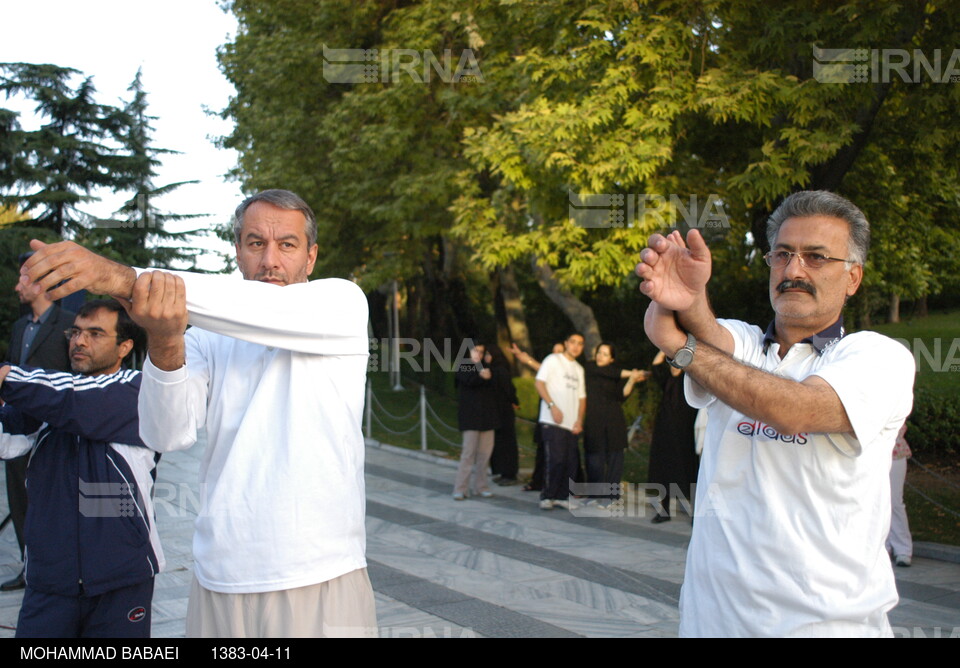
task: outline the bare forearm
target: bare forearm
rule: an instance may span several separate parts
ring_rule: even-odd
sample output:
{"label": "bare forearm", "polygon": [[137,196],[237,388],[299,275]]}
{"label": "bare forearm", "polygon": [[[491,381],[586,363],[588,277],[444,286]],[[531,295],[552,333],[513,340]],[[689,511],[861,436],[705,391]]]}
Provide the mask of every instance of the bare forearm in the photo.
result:
{"label": "bare forearm", "polygon": [[547,390],[546,385],[544,381],[536,380],[535,385],[536,389],[541,399],[549,405],[553,403],[548,391]]}
{"label": "bare forearm", "polygon": [[728,331],[718,323],[710,305],[706,291],[703,291],[694,301],[689,309],[677,312],[677,321],[683,330],[692,334],[699,341],[705,342],[731,355],[734,351],[734,340]]}
{"label": "bare forearm", "polygon": [[685,369],[693,379],[724,403],[747,416],[766,423],[782,434],[852,432],[852,427],[838,396],[828,383],[815,376],[800,382],[780,377],[741,363],[710,344],[698,340],[694,361]]}

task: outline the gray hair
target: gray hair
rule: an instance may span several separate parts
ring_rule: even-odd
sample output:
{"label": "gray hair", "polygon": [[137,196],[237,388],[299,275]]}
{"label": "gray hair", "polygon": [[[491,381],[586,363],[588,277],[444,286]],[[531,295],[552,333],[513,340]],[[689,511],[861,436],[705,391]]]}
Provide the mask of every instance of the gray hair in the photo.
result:
{"label": "gray hair", "polygon": [[869,223],[860,209],[847,199],[829,191],[819,191],[802,191],[791,194],[781,203],[769,218],[767,224],[767,236],[770,247],[774,246],[781,226],[788,219],[796,217],[829,216],[841,219],[849,224],[849,237],[848,258],[860,266],[865,263],[870,243],[870,230]]}
{"label": "gray hair", "polygon": [[279,189],[270,189],[258,193],[247,198],[238,206],[234,214],[233,231],[235,242],[239,244],[245,211],[256,202],[264,202],[281,209],[301,212],[305,218],[305,232],[309,248],[317,243],[317,227],[315,214],[307,203],[300,197],[291,191]]}

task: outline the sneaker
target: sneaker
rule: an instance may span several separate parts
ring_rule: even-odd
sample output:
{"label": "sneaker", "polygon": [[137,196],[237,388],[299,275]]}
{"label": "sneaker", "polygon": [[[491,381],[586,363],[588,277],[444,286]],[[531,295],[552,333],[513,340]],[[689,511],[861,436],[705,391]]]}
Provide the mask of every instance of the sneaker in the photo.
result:
{"label": "sneaker", "polygon": [[491,498],[495,495],[491,492],[489,491],[484,491],[480,492],[480,497],[485,498]]}
{"label": "sneaker", "polygon": [[549,510],[553,509],[554,505],[553,501],[549,499],[542,499],[539,504],[540,510]]}
{"label": "sneaker", "polygon": [[454,494],[453,495],[453,500],[458,501],[464,501],[466,497],[465,496],[464,494],[460,493],[456,493]]}
{"label": "sneaker", "polygon": [[569,510],[573,510],[579,508],[579,504],[572,498],[566,500],[553,500],[553,506],[563,508]]}
{"label": "sneaker", "polygon": [[902,555],[898,555],[894,557],[894,562],[897,567],[910,567],[912,563],[912,560],[910,556]]}

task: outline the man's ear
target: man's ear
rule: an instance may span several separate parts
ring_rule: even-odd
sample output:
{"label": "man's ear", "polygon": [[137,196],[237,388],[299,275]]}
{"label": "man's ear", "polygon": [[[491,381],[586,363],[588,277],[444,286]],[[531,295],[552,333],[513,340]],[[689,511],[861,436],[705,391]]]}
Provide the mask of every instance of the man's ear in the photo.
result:
{"label": "man's ear", "polygon": [[132,339],[127,339],[119,344],[119,353],[121,362],[127,357],[134,347],[134,343]]}
{"label": "man's ear", "polygon": [[849,297],[856,293],[863,279],[863,266],[859,264],[855,264],[847,273],[849,281],[846,292],[847,296]]}

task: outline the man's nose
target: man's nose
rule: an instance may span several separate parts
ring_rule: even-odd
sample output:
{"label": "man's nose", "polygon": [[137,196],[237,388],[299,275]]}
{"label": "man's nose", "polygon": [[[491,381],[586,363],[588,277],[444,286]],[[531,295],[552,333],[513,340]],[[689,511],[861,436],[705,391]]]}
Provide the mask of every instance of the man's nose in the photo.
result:
{"label": "man's nose", "polygon": [[268,243],[265,247],[263,252],[261,255],[261,264],[266,267],[275,267],[279,266],[279,260],[280,254],[278,246],[272,243]]}

